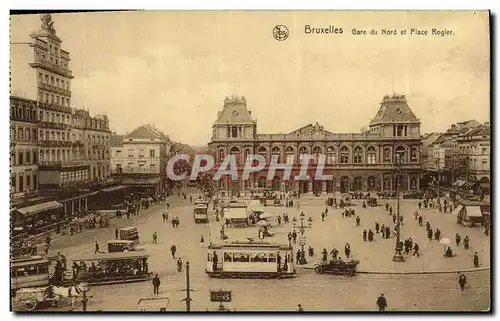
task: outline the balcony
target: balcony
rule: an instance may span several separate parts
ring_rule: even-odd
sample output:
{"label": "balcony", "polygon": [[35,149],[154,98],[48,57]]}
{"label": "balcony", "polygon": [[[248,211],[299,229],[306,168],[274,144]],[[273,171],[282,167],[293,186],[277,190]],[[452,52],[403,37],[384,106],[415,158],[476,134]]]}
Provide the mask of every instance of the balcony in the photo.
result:
{"label": "balcony", "polygon": [[60,130],[66,130],[71,128],[71,125],[67,124],[53,122],[45,121],[40,121],[39,123],[39,127],[44,128]]}
{"label": "balcony", "polygon": [[490,175],[490,170],[482,170],[470,169],[469,172],[469,174],[474,175]]}
{"label": "balcony", "polygon": [[73,145],[74,144],[70,141],[65,141],[47,140],[39,140],[39,146],[44,147],[72,147]]}
{"label": "balcony", "polygon": [[41,102],[38,102],[38,106],[43,109],[46,109],[61,112],[69,114],[71,114],[73,113],[73,109],[69,107],[59,105],[54,103],[43,102],[39,101]]}
{"label": "balcony", "polygon": [[61,88],[56,86],[41,82],[39,82],[38,85],[39,88],[45,90],[52,92],[58,93],[67,96],[71,96],[71,91]]}
{"label": "balcony", "polygon": [[72,142],[72,147],[84,147],[84,143],[80,140],[75,140],[77,141]]}
{"label": "balcony", "polygon": [[74,78],[71,71],[49,61],[36,57],[34,63],[30,63],[29,65],[34,68],[41,68],[46,69],[62,76],[70,78]]}
{"label": "balcony", "polygon": [[102,143],[94,143],[90,146],[92,146],[92,149],[106,149],[106,144]]}
{"label": "balcony", "polygon": [[89,169],[90,167],[91,166],[87,165],[82,161],[40,161],[39,164],[39,170],[53,170],[76,169]]}

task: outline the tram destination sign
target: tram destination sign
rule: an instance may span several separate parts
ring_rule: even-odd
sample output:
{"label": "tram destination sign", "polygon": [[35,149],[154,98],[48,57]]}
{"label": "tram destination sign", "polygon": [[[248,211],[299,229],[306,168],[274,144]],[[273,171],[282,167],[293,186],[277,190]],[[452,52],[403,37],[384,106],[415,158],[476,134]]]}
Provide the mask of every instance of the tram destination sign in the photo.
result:
{"label": "tram destination sign", "polygon": [[232,300],[232,293],[231,291],[223,290],[219,290],[217,291],[210,291],[210,301],[213,302],[231,302]]}

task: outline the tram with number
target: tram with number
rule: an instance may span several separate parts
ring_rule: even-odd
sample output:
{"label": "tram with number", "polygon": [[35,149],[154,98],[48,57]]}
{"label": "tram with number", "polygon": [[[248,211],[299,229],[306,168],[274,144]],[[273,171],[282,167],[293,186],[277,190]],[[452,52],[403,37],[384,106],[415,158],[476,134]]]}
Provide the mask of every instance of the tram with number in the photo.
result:
{"label": "tram with number", "polygon": [[250,241],[234,241],[229,243],[217,244],[210,244],[207,251],[207,261],[206,272],[209,277],[213,277],[224,278],[228,277],[239,278],[282,278],[291,277],[296,274],[293,257],[293,248],[288,245],[275,244],[266,242],[254,242]]}

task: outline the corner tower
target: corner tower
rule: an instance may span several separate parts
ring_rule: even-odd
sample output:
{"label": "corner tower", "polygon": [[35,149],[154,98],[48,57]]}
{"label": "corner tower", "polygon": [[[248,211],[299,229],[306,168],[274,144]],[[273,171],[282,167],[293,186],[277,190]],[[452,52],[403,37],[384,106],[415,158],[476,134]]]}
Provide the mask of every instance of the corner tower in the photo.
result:
{"label": "corner tower", "polygon": [[370,123],[369,127],[371,132],[379,133],[383,137],[420,138],[420,120],[417,118],[408,105],[405,95],[398,95],[394,94],[392,97],[388,95],[384,96],[379,109],[376,115]]}

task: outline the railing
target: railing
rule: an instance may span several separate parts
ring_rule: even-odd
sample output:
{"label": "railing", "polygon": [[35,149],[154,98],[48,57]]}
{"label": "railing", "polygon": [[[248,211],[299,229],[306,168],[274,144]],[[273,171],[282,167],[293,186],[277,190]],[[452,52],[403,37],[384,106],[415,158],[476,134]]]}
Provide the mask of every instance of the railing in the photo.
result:
{"label": "railing", "polygon": [[420,140],[419,137],[406,136],[398,137],[385,137],[375,133],[362,134],[360,133],[347,133],[343,134],[300,134],[296,135],[290,134],[257,134],[257,138],[251,137],[212,137],[212,142],[223,142],[256,141],[286,141],[295,142],[299,140],[302,141],[347,141],[370,140],[384,140],[388,139],[393,140]]}
{"label": "railing", "polygon": [[71,96],[71,91],[61,88],[56,86],[41,82],[39,82],[38,85],[39,88],[53,92],[58,92],[56,93],[62,94],[67,96]]}
{"label": "railing", "polygon": [[483,170],[469,169],[469,174],[478,175],[488,175],[490,174],[490,170]]}
{"label": "railing", "polygon": [[87,165],[82,161],[40,161],[39,163],[39,167],[40,169],[45,168],[57,168],[70,167],[85,166],[89,167],[88,163]]}
{"label": "railing", "polygon": [[47,109],[61,112],[71,114],[73,113],[74,109],[71,108],[66,106],[62,106],[54,103],[43,102],[39,101],[38,103],[38,107],[45,109]]}
{"label": "railing", "polygon": [[47,121],[40,121],[39,123],[39,127],[46,128],[62,130],[65,130],[71,128],[71,125],[62,123],[51,122]]}
{"label": "railing", "polygon": [[41,66],[49,69],[54,72],[62,75],[68,77],[73,77],[71,71],[62,67],[61,66],[41,58],[35,57],[35,63],[29,64],[34,66],[32,67],[37,67]]}
{"label": "railing", "polygon": [[39,145],[45,147],[71,147],[73,146],[73,142],[69,141],[65,141],[47,140],[39,140]]}
{"label": "railing", "polygon": [[[374,163],[376,164],[368,163],[334,163],[332,164],[324,164],[324,168],[327,169],[335,168],[340,169],[354,169],[352,170],[361,169],[394,169],[396,166],[392,163]],[[400,165],[400,169],[422,169],[421,164],[417,163],[405,163]],[[300,161],[295,161],[293,164],[293,168],[298,168],[302,165]],[[315,167],[318,163],[309,162],[308,167],[310,169]],[[241,169],[245,164],[245,162],[236,162],[237,166]],[[217,168],[222,164],[219,162],[214,163],[214,168]],[[265,168],[268,168],[271,162],[267,159]],[[277,164],[281,165],[286,163],[285,162]],[[255,164],[251,166],[255,166]]]}

